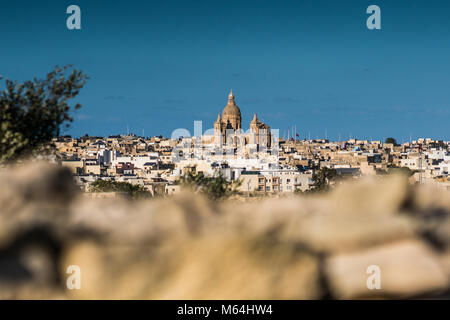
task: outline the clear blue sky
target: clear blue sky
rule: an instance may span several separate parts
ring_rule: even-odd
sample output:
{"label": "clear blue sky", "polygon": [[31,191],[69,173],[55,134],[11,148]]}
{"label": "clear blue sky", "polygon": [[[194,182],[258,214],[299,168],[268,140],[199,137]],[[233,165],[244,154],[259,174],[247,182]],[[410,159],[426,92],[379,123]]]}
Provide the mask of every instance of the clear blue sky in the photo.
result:
{"label": "clear blue sky", "polygon": [[[203,120],[205,129],[209,128],[226,103],[228,91],[232,87],[243,116],[243,127],[247,128],[253,113],[258,113],[260,119],[283,132],[288,126],[295,125],[302,136],[324,137],[326,130],[329,138],[352,137],[382,139],[391,135],[401,141],[420,136],[450,139],[450,2],[429,0],[349,1],[302,0],[290,1],[240,0],[130,1],[30,1],[1,1],[0,20],[1,47],[0,52],[0,74],[11,79],[22,80],[44,75],[56,65],[73,64],[92,77],[77,100],[84,106],[75,115],[75,122],[67,133],[77,136],[85,134],[106,135],[126,132],[127,124],[132,132],[139,134],[145,129],[145,135],[168,135],[176,128],[186,128],[193,132],[193,120]],[[80,5],[82,12],[82,31],[69,31],[66,27],[66,7],[71,4]],[[371,3],[381,6],[382,30],[369,31],[366,27],[366,9]]]}

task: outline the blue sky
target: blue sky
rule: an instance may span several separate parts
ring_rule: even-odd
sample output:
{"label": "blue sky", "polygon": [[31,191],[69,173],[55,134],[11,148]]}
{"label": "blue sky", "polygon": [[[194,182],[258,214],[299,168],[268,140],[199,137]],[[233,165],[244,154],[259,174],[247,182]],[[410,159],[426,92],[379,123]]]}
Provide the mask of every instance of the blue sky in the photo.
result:
{"label": "blue sky", "polygon": [[[380,139],[393,136],[402,142],[419,136],[449,139],[450,105],[450,2],[429,0],[349,1],[302,0],[290,1],[242,0],[136,1],[91,1],[1,1],[0,30],[2,42],[0,50],[0,74],[8,78],[22,80],[44,75],[56,65],[73,64],[91,77],[77,100],[84,106],[77,112],[71,129],[65,133],[79,136],[84,134],[103,135],[126,133],[128,124],[130,131],[140,135],[145,128],[145,135],[169,135],[175,128],[186,128],[193,132],[193,120],[203,120],[205,130],[210,127],[226,103],[228,92],[232,87],[243,116],[243,127],[247,128],[253,112],[281,134],[294,124],[302,137],[324,137],[326,132],[331,139],[354,137]],[[71,4],[80,5],[82,13],[82,30],[72,32],[66,28],[66,8]],[[366,9],[372,3],[381,7],[382,30],[366,29]]]}

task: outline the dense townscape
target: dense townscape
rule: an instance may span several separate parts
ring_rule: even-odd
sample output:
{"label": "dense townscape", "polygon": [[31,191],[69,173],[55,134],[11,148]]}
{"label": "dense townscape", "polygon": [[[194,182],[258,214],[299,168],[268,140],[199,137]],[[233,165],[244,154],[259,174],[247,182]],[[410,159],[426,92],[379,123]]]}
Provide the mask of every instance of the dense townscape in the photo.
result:
{"label": "dense townscape", "polygon": [[[410,176],[410,182],[432,184],[444,189],[450,189],[449,169],[450,165],[449,141],[435,140],[428,138],[423,138],[400,144],[390,137],[384,141],[373,141],[353,139],[334,142],[326,139],[300,140],[297,133],[295,138],[281,138],[268,135],[269,126],[259,122],[256,115],[252,121],[249,132],[239,135],[241,124],[240,112],[231,93],[227,105],[215,124],[215,134],[173,139],[160,136],[151,138],[132,135],[123,135],[104,137],[84,136],[80,138],[65,136],[54,138],[53,142],[57,150],[57,160],[62,166],[69,167],[83,191],[90,191],[90,187],[96,180],[106,180],[127,183],[140,186],[154,196],[168,195],[179,192],[179,178],[189,172],[206,176],[221,176],[228,181],[240,181],[238,189],[242,195],[266,195],[297,192],[306,192],[314,188],[317,183],[317,176],[326,169],[337,177],[357,178],[367,175],[383,176],[391,172],[400,171]],[[227,143],[228,139],[226,131],[231,131],[231,143]],[[236,141],[239,136],[243,137],[240,146]],[[263,144],[271,148],[260,148]],[[252,140],[252,135],[266,140],[256,138]]]}
{"label": "dense townscape", "polygon": [[80,184],[87,190],[90,183],[100,179],[112,179],[142,185],[153,194],[160,192],[170,194],[179,190],[176,185],[178,177],[188,170],[194,170],[210,175],[222,175],[231,180],[242,179],[241,191],[269,193],[305,191],[311,188],[315,172],[325,167],[335,169],[337,174],[356,178],[365,175],[384,175],[394,168],[406,168],[411,171],[413,182],[433,183],[444,188],[450,188],[449,172],[450,162],[449,143],[430,139],[422,139],[398,145],[373,141],[351,139],[347,141],[333,142],[326,140],[304,140],[286,141],[280,138],[278,161],[272,163],[263,158],[259,159],[249,159],[234,157],[217,162],[213,157],[177,163],[173,161],[172,150],[181,142],[162,137],[112,136],[107,138],[86,136],[81,138],[61,137],[55,140],[61,164],[70,168]]}

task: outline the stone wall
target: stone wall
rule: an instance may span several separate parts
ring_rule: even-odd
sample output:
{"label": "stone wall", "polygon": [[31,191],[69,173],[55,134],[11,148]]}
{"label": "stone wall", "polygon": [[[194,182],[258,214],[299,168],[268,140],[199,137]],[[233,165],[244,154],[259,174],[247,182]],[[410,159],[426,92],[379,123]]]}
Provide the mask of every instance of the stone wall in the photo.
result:
{"label": "stone wall", "polygon": [[[184,194],[169,198],[136,202],[120,199],[89,199],[80,195],[74,185],[69,170],[36,163],[4,170],[0,174],[0,298],[135,299],[304,299],[423,298],[446,296],[450,288],[450,194],[433,189],[412,187],[402,178],[394,176],[382,182],[367,179],[340,186],[328,194],[264,200],[260,202],[242,202],[230,200],[214,204],[196,195]],[[70,290],[66,288],[67,267],[75,264],[81,269],[81,290]],[[381,289],[367,289],[368,266],[379,266]]]}

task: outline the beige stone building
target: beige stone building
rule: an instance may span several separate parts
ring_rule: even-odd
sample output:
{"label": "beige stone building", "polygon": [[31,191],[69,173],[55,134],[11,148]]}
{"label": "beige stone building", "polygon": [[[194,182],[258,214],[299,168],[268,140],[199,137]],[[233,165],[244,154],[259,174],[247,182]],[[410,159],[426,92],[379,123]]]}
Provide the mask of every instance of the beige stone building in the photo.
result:
{"label": "beige stone building", "polygon": [[312,182],[312,173],[303,173],[292,171],[288,171],[281,170],[279,171],[268,172],[260,171],[245,171],[239,176],[242,182],[239,188],[240,191],[245,192],[265,192],[263,193],[294,192],[297,190],[304,191],[310,189]]}
{"label": "beige stone building", "polygon": [[83,160],[79,159],[75,160],[62,160],[60,164],[64,167],[68,167],[72,174],[82,174],[84,169],[84,164]]}

